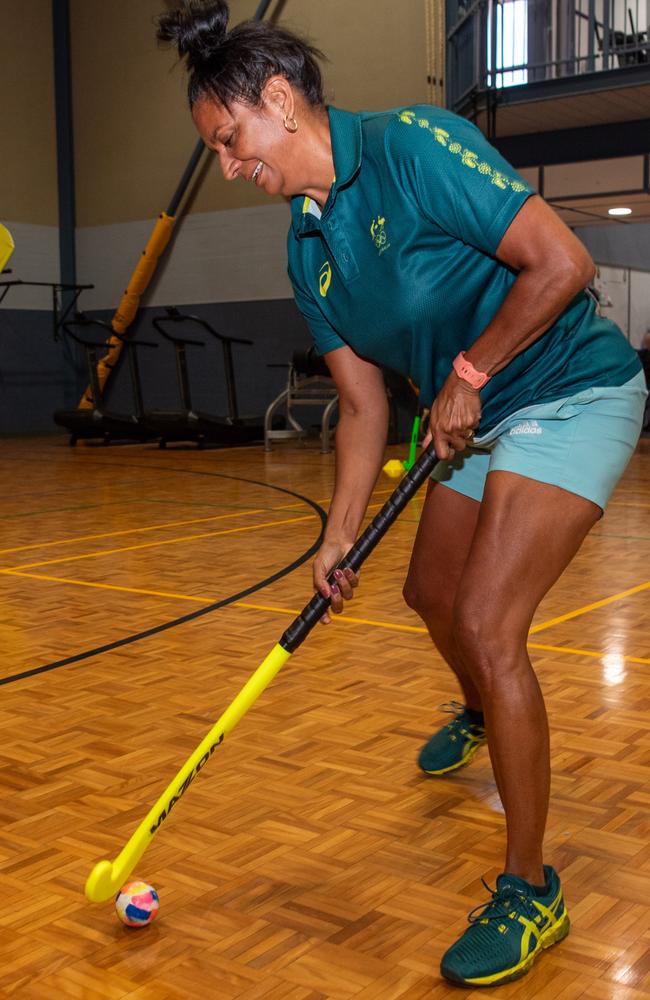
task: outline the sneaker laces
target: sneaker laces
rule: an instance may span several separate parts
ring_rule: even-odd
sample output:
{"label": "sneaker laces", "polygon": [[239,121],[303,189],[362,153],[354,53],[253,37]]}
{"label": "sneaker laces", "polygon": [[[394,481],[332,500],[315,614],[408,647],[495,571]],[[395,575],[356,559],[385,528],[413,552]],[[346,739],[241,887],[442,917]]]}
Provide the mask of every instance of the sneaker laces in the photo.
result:
{"label": "sneaker laces", "polygon": [[448,723],[448,727],[452,727],[460,721],[460,717],[464,714],[466,710],[463,704],[454,700],[439,705],[439,710],[453,715],[455,717]]}
{"label": "sneaker laces", "polygon": [[491,895],[491,899],[485,903],[477,905],[469,913],[467,919],[470,924],[482,921],[508,918],[512,910],[512,903],[515,901],[521,904],[526,913],[534,915],[534,909],[530,901],[529,895],[510,884],[506,884],[500,889],[492,889],[482,877],[482,884]]}
{"label": "sneaker laces", "polygon": [[466,706],[456,700],[452,700],[439,706],[439,710],[454,715],[454,717],[445,727],[451,732],[458,728],[462,736],[470,738],[483,728],[470,722],[464,723],[462,719],[466,712]]}

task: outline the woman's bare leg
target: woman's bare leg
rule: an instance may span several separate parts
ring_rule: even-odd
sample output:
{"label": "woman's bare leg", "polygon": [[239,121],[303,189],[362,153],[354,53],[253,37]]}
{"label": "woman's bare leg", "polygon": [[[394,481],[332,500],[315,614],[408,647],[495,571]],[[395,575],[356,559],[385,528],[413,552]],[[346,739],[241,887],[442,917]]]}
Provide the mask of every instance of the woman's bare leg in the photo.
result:
{"label": "woman's bare leg", "polygon": [[507,472],[490,473],[470,551],[458,586],[454,615],[455,648],[478,691],[483,709],[491,759],[507,822],[506,870],[538,885],[543,885],[542,846],[548,808],[550,775],[548,725],[541,691],[527,652],[527,636],[532,618],[539,602],[568,565],[601,512],[595,504],[565,490]]}
{"label": "woman's bare leg", "polygon": [[583,539],[602,513],[595,504],[565,490],[509,473],[490,473],[481,505],[439,484],[431,484],[425,501],[404,592],[407,603],[416,610],[426,624],[433,641],[458,678],[467,708],[484,711],[491,760],[506,815],[508,837],[506,870],[536,884],[543,884],[542,846],[548,808],[550,780],[548,725],[542,695],[526,649],[528,630],[538,604],[575,555]]}
{"label": "woman's bare leg", "polygon": [[480,509],[479,503],[441,484],[430,482],[422,512],[404,588],[404,600],[423,620],[436,647],[456,675],[462,690],[464,703],[469,708],[479,712],[482,708],[479,692],[455,648],[452,619],[458,585],[469,553]]}

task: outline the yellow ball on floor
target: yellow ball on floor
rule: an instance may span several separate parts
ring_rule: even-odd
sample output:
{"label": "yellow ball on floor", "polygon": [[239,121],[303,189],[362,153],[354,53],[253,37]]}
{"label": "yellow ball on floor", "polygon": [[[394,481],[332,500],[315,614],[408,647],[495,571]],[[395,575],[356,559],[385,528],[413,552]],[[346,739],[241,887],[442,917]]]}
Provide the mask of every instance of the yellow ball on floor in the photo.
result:
{"label": "yellow ball on floor", "polygon": [[405,471],[403,463],[396,459],[388,461],[383,467],[383,472],[392,478],[402,477]]}

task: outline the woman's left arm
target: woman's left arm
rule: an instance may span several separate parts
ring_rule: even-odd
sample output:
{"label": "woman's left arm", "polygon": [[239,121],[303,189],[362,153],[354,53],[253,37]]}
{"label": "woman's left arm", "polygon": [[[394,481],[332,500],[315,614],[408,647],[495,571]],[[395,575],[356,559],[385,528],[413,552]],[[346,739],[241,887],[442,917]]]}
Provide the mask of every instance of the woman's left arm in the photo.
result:
{"label": "woman's left arm", "polygon": [[[594,276],[595,269],[592,259],[583,245],[539,196],[532,196],[524,204],[505,233],[496,251],[497,258],[518,272],[516,280],[490,323],[465,353],[466,359],[479,371],[491,376],[503,369],[512,359],[542,335],[556,320],[579,291],[586,287]],[[462,450],[478,425],[481,411],[479,393],[452,371],[432,405],[429,429],[438,457],[448,458],[450,450]]]}
{"label": "woman's left arm", "polygon": [[465,355],[476,369],[492,376],[503,368],[518,354],[542,335],[554,322],[579,291],[585,288],[594,277],[595,266],[585,247],[540,196],[532,196],[524,204],[505,233],[496,251],[497,258],[518,272],[518,277],[494,318]]}

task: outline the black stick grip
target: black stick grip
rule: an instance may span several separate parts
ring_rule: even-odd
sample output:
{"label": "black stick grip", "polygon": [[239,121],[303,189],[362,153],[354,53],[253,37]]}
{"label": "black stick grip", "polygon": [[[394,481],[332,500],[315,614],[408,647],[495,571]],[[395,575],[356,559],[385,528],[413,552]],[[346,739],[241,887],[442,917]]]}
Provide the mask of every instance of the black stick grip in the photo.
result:
{"label": "black stick grip", "polygon": [[[350,550],[337,568],[352,568],[356,573],[420,487],[429,476],[438,461],[432,446],[428,447],[418,459]],[[311,630],[319,621],[331,603],[330,598],[326,598],[317,592],[280,638],[279,645],[292,654],[306,638]],[[331,585],[335,580],[333,572],[327,580]]]}

